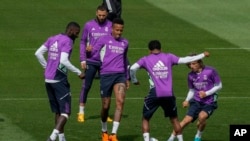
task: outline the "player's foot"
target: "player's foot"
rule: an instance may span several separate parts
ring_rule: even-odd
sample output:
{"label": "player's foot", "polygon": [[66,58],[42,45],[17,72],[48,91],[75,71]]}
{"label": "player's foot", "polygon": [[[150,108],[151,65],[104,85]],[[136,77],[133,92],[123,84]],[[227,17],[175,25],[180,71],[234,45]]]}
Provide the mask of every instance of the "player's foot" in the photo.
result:
{"label": "player's foot", "polygon": [[54,141],[50,139],[50,137],[46,140],[49,141]]}
{"label": "player's foot", "polygon": [[102,132],[102,141],[109,141],[109,137],[107,132]]}
{"label": "player's foot", "polygon": [[109,116],[107,119],[107,122],[112,122],[113,121]]}
{"label": "player's foot", "polygon": [[78,113],[78,119],[77,117],[78,122],[83,123],[84,121],[84,114]]}
{"label": "player's foot", "polygon": [[201,138],[196,137],[195,136],[194,141],[201,141]]}
{"label": "player's foot", "polygon": [[116,134],[114,134],[112,135],[109,136],[109,141],[118,141]]}

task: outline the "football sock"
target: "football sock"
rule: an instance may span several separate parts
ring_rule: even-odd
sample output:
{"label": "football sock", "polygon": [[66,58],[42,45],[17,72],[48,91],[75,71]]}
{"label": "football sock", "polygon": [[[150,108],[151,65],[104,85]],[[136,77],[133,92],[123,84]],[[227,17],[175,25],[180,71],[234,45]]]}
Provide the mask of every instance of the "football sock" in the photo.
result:
{"label": "football sock", "polygon": [[181,134],[176,136],[178,140],[179,141],[183,141],[183,135]]}
{"label": "football sock", "polygon": [[54,129],[50,136],[51,141],[52,140],[56,140],[57,136],[59,133],[60,132],[56,129]]}
{"label": "football sock", "polygon": [[101,121],[102,128],[102,132],[107,132],[107,122],[103,122]]}
{"label": "football sock", "polygon": [[80,114],[84,114],[84,106],[79,106],[79,112]]}
{"label": "football sock", "polygon": [[197,132],[195,136],[195,137],[200,138],[201,138],[203,132],[202,132],[198,130],[197,131]]}
{"label": "football sock", "polygon": [[59,141],[66,141],[64,133],[61,133],[57,136],[59,137]]}
{"label": "football sock", "polygon": [[116,134],[119,126],[119,122],[115,121],[114,120],[113,125],[112,132],[110,133]]}
{"label": "football sock", "polygon": [[176,136],[173,134],[172,133],[168,140],[169,141],[174,141],[174,140]]}
{"label": "football sock", "polygon": [[145,133],[143,133],[143,135],[144,141],[149,141],[150,137],[149,138],[149,133],[147,132]]}

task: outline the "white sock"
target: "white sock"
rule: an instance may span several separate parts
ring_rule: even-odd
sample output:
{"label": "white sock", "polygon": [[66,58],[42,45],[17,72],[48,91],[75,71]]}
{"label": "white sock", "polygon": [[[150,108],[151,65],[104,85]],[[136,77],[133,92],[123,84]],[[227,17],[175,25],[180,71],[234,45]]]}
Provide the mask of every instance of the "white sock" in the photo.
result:
{"label": "white sock", "polygon": [[178,140],[179,141],[183,141],[183,136],[184,135],[180,134],[176,136]]}
{"label": "white sock", "polygon": [[101,121],[102,128],[102,132],[107,132],[107,122],[103,122]]}
{"label": "white sock", "polygon": [[195,137],[200,138],[201,138],[203,132],[202,132],[198,130],[197,131],[197,132],[195,136]]}
{"label": "white sock", "polygon": [[112,132],[110,132],[116,134],[119,127],[119,122],[115,121],[114,120],[113,125]]}
{"label": "white sock", "polygon": [[174,140],[176,136],[173,134],[171,134],[171,135],[167,141],[174,141]]}
{"label": "white sock", "polygon": [[143,135],[144,141],[151,141],[149,140],[150,138],[149,133],[147,132],[143,133]]}
{"label": "white sock", "polygon": [[84,114],[84,106],[79,106],[79,112],[80,114]]}
{"label": "white sock", "polygon": [[61,133],[57,136],[59,137],[59,141],[66,141],[64,133]]}
{"label": "white sock", "polygon": [[50,137],[51,140],[56,140],[57,136],[59,133],[60,132],[56,129],[54,129],[51,134]]}

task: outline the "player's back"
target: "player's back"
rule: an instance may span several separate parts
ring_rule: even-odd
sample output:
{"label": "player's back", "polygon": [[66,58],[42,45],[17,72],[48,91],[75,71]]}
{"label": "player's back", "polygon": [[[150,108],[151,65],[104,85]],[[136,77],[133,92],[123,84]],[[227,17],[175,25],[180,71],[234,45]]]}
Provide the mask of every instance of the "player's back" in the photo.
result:
{"label": "player's back", "polygon": [[[45,72],[45,77],[46,79],[50,79],[52,80],[56,79],[57,71],[58,67],[62,67],[64,66],[60,66],[60,62],[61,52],[65,52],[70,54],[72,51],[73,42],[67,35],[63,34],[59,34],[54,36],[53,36],[49,38],[48,39],[44,44],[48,49],[47,64],[47,66]],[[66,74],[66,71],[65,72]]]}
{"label": "player's back", "polygon": [[153,86],[150,87],[155,87],[156,89],[157,96],[162,97],[171,96],[173,95],[172,86],[172,66],[176,64],[177,64],[179,58],[176,56],[170,53],[159,53],[155,54],[151,54],[147,56],[144,57],[137,62],[139,65],[146,69],[150,76],[152,83],[153,81]]}

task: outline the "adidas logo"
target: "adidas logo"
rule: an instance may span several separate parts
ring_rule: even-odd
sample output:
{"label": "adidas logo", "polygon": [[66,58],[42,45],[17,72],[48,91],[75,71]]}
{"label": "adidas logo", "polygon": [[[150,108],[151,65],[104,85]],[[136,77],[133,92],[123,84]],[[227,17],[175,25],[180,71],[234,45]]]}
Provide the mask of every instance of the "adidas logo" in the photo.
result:
{"label": "adidas logo", "polygon": [[153,69],[153,71],[168,70],[168,69],[164,64],[163,62],[159,60],[154,66]]}

